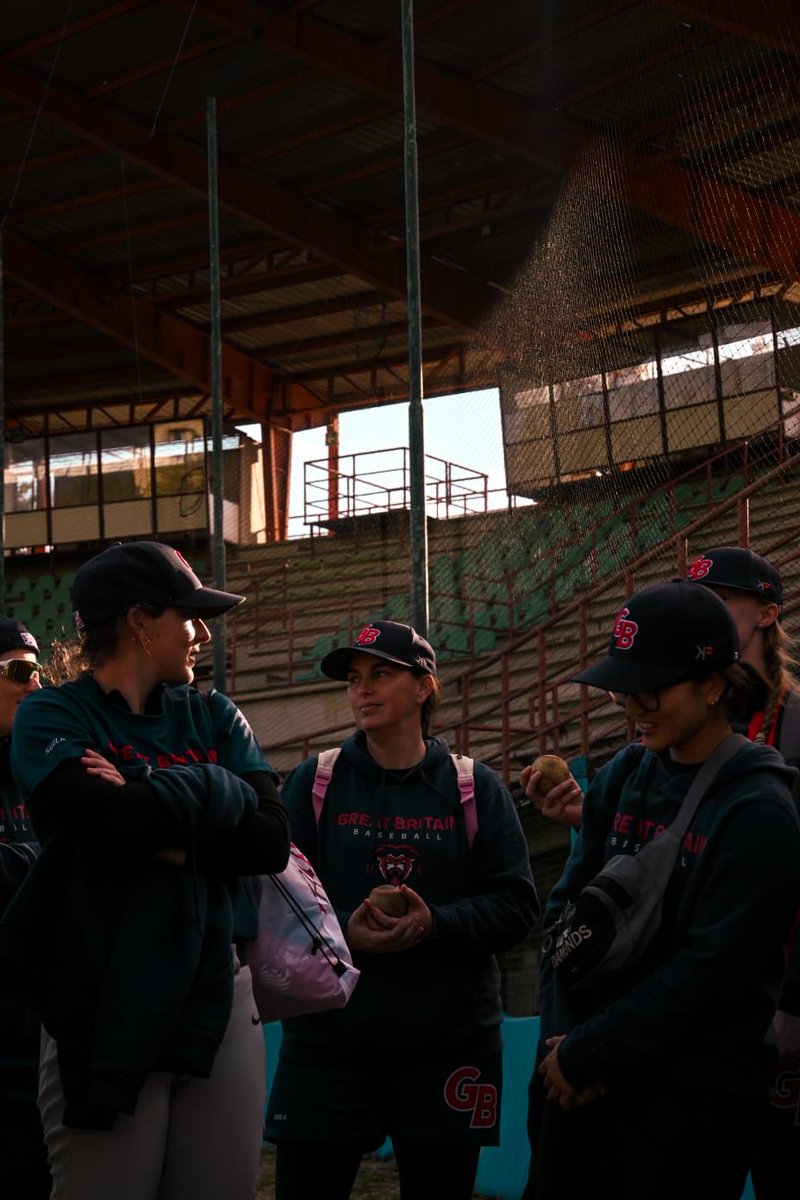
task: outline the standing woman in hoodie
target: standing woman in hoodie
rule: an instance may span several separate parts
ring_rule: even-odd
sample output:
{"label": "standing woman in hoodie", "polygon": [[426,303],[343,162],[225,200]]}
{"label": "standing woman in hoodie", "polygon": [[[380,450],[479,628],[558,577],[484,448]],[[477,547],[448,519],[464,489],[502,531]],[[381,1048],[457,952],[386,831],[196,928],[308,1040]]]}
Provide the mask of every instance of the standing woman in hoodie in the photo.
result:
{"label": "standing woman in hoodie", "polygon": [[[740,639],[741,659],[757,670],[767,685],[765,703],[750,719],[747,734],[754,741],[775,746],[789,765],[800,767],[800,689],[792,672],[787,636],[782,625],[783,587],[780,572],[771,562],[747,547],[718,546],[698,556],[689,568],[689,579],[714,591],[726,603],[736,623]],[[795,1178],[800,1162],[800,1100],[797,1083],[800,1073],[800,912],[787,948],[787,972],[772,1027],[779,1055],[766,1137],[750,1168],[756,1200],[784,1200],[787,1179]]]}
{"label": "standing woman in hoodie", "polygon": [[[0,1001],[0,1179],[4,1193],[18,1200],[48,1200],[52,1188],[36,1099],[39,1050],[39,1024],[23,1005]],[[0,918],[24,881],[39,850],[20,788],[12,776],[10,758],[12,729],[22,700],[41,688],[42,668],[37,660],[38,647],[34,637],[19,621],[0,615]]]}
{"label": "standing woman in hoodie", "polygon": [[616,1196],[620,1200],[739,1200],[767,1116],[775,1053],[765,1040],[783,979],[785,945],[800,898],[800,824],[790,791],[793,774],[773,747],[742,741],[734,755],[718,769],[694,814],[665,892],[660,927],[641,958],[573,992],[559,973],[564,949],[547,936],[561,912],[614,854],[633,854],[674,820],[698,769],[731,734],[731,720],[740,721],[762,704],[763,684],[756,673],[740,667],[737,627],[726,605],[708,589],[678,580],[644,589],[629,597],[614,623],[607,656],[574,677],[577,682],[609,690],[624,708],[640,739],[621,750],[596,776],[586,797],[580,831],[561,878],[547,901],[540,982],[542,1049],[541,1073],[547,1098],[537,1123],[528,1196],[540,1200],[576,1200],[589,1194]]}
{"label": "standing woman in hoodie", "polygon": [[17,991],[41,1016],[43,1026],[39,1100],[57,1200],[252,1200],[259,1170],[265,1091],[263,1038],[252,995],[249,969],[240,961],[236,946],[255,934],[255,907],[242,876],[282,871],[289,856],[288,824],[271,772],[241,711],[222,693],[202,694],[191,686],[197,655],[211,637],[205,621],[237,606],[243,597],[204,587],[181,554],[160,542],[116,544],[85,563],[76,574],[72,594],[87,670],[73,681],[28,697],[15,723],[11,763],[28,805],[42,851],[0,924],[0,985]]}
{"label": "standing woman in hoodie", "polygon": [[[457,770],[444,742],[429,735],[431,715],[440,693],[433,647],[410,626],[378,619],[362,629],[352,645],[332,650],[320,664],[328,678],[345,681],[357,731],[341,748],[317,823],[312,800],[317,758],[308,759],[290,774],[282,790],[295,841],[315,867],[335,907],[362,976],[346,1009],[284,1021],[280,1059],[268,1102],[267,1137],[277,1143],[276,1200],[347,1200],[364,1154],[392,1136],[403,1200],[470,1200],[481,1146],[498,1144],[501,1079],[501,1000],[496,953],[517,944],[531,929],[538,911],[526,843],[512,799],[493,772],[478,762],[473,765],[474,798],[462,800]],[[390,917],[367,898],[375,885],[397,885],[406,914]],[[470,803],[478,829],[471,835]]]}

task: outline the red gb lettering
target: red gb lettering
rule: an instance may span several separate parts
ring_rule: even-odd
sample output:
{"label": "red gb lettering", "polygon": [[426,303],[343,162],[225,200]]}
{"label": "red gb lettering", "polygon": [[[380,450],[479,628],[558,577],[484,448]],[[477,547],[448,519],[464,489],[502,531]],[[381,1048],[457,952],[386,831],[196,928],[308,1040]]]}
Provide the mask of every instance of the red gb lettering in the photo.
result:
{"label": "red gb lettering", "polygon": [[689,579],[697,580],[705,578],[708,574],[713,564],[712,560],[701,556],[696,559],[689,568],[688,575]]}
{"label": "red gb lettering", "polygon": [[471,1113],[470,1128],[491,1128],[496,1124],[497,1116],[498,1093],[494,1085],[480,1083],[480,1072],[476,1067],[464,1066],[453,1071],[446,1081],[443,1091],[445,1101],[449,1107],[456,1111]]}
{"label": "red gb lettering", "polygon": [[629,619],[629,611],[627,607],[622,609],[618,616],[613,630],[613,634],[616,647],[621,650],[627,650],[632,648],[638,629],[638,623]]}
{"label": "red gb lettering", "polygon": [[371,626],[365,626],[358,635],[355,640],[355,645],[369,645],[374,643],[380,635],[380,630]]}

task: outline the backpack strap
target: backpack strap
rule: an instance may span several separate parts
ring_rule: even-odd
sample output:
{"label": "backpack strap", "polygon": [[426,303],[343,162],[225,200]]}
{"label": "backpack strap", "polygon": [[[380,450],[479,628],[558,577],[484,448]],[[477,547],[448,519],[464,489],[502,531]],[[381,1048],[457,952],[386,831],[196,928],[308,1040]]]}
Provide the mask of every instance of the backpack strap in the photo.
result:
{"label": "backpack strap", "polygon": [[312,789],[312,799],[315,821],[318,826],[320,820],[328,787],[330,783],[335,764],[341,752],[341,746],[319,752]]}
{"label": "backpack strap", "polygon": [[[477,819],[473,767],[473,759],[459,754],[450,754],[457,773],[457,779],[468,842],[471,849],[477,833]],[[316,825],[319,823],[328,787],[330,783],[335,765],[341,752],[341,746],[319,752],[312,789],[312,800]]]}
{"label": "backpack strap", "polygon": [[473,759],[453,752],[450,756],[457,772],[457,778],[468,843],[471,850],[477,833],[477,818],[473,766]]}

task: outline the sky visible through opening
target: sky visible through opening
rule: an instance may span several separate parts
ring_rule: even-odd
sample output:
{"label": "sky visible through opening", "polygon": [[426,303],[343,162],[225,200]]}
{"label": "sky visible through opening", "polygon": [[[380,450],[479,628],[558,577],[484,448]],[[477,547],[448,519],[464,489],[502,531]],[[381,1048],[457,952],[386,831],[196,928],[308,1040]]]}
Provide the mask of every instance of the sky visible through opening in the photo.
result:
{"label": "sky visible through opening", "polygon": [[[424,400],[424,443],[426,456],[433,456],[488,475],[489,507],[505,507],[507,503],[499,397],[497,388],[442,397],[431,397]],[[353,412],[341,413],[339,421],[339,458],[409,445],[408,402]],[[326,460],[325,427],[299,432],[293,436],[290,499],[290,536],[297,537],[308,533],[302,522],[304,507],[304,465],[308,460]],[[256,440],[260,440],[260,426],[242,425],[242,429]]]}

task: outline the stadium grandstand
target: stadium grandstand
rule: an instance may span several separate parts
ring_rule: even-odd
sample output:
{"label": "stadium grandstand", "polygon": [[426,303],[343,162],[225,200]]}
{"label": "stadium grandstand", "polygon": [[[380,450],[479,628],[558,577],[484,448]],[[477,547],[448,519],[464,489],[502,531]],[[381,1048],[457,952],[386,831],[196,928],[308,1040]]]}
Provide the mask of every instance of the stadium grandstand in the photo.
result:
{"label": "stadium grandstand", "polygon": [[[339,416],[407,400],[410,392],[401,4],[379,0],[42,0],[18,7],[0,34],[4,606],[46,643],[71,632],[69,585],[77,565],[114,539],[152,537],[175,544],[209,577],[213,554],[213,367],[212,255],[218,252],[222,431],[218,471],[227,585],[249,599],[225,630],[227,683],[277,770],[339,740],[350,725],[341,688],[319,675],[320,656],[370,617],[413,620],[412,583],[425,573],[431,638],[439,653],[445,688],[437,725],[452,746],[491,764],[512,788],[532,755],[556,751],[586,780],[628,734],[618,710],[569,678],[600,649],[623,594],[678,573],[705,547],[749,544],[777,564],[786,582],[785,628],[798,630],[800,495],[800,32],[791,0],[513,0],[417,0],[414,8],[423,396],[464,396],[448,457],[424,460],[428,563],[412,558],[410,463],[402,446],[392,460],[339,453]],[[563,865],[569,834],[522,804],[539,889],[546,894]],[[498,508],[481,465],[481,389],[497,389],[506,487]],[[292,436],[324,427],[328,452],[306,469],[301,536],[289,536]],[[507,1011],[516,1016],[536,1011],[536,939],[504,962]],[[209,97],[213,97],[220,166],[208,175]],[[209,190],[219,200],[219,246],[209,248]]]}

